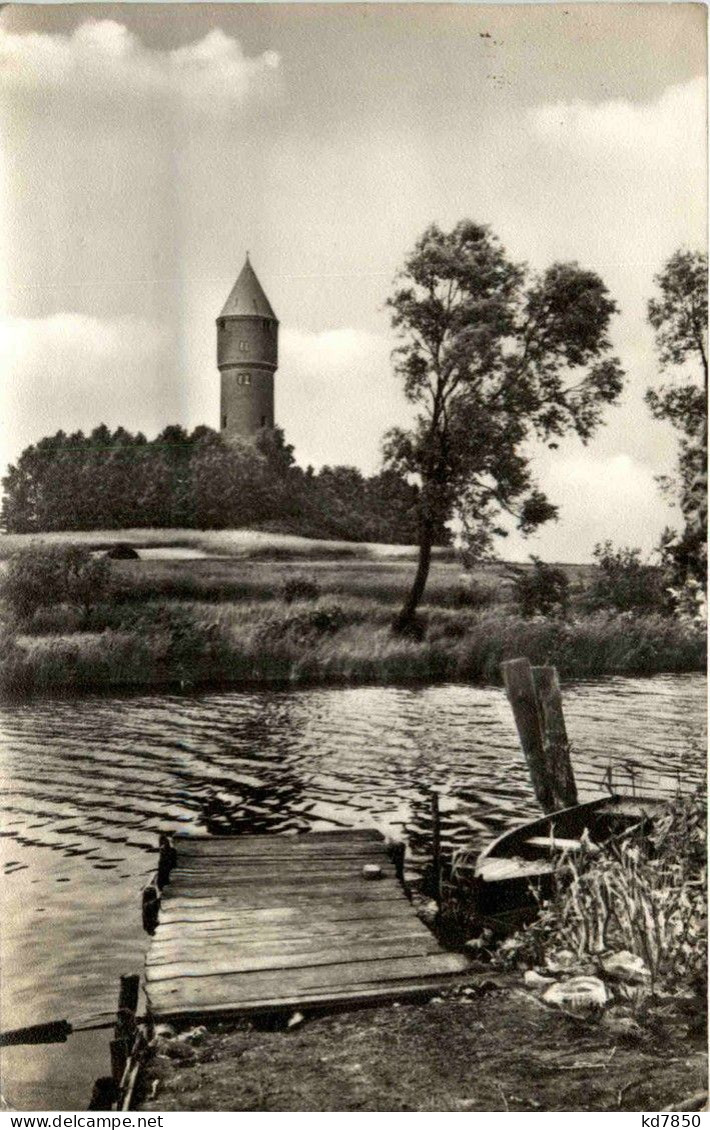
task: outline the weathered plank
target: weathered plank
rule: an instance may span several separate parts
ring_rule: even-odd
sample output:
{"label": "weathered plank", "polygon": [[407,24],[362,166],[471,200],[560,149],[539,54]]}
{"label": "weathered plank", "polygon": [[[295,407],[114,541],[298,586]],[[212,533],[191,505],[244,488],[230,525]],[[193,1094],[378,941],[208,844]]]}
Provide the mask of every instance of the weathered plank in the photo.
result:
{"label": "weathered plank", "polygon": [[[277,1012],[289,1012],[298,1008],[314,1011],[321,1009],[345,1009],[369,1004],[373,1005],[404,1000],[416,1000],[429,997],[437,991],[459,982],[468,980],[468,968],[462,969],[458,976],[454,973],[424,977],[420,976],[412,980],[398,980],[371,988],[359,986],[353,991],[338,992],[331,989],[322,993],[312,992],[255,1001],[219,1003],[215,1005],[204,1004],[190,1010],[189,1016],[206,1020],[232,1017],[236,1015],[247,1016]],[[186,1011],[178,1007],[173,1010],[168,1006],[159,1014],[166,1020],[179,1020],[185,1017]]]}
{"label": "weathered plank", "polygon": [[240,909],[276,906],[307,907],[311,904],[321,902],[342,903],[352,898],[353,902],[361,903],[386,900],[397,897],[394,883],[378,882],[366,882],[366,890],[356,884],[309,887],[307,883],[300,887],[261,888],[257,889],[247,886],[240,890],[220,892],[203,896],[185,888],[179,889],[166,901],[166,905],[188,907],[207,906]]}
{"label": "weathered plank", "polygon": [[199,927],[195,930],[173,929],[168,933],[165,927],[159,927],[152,940],[151,950],[153,954],[179,946],[181,950],[198,950],[213,944],[242,947],[255,945],[260,947],[268,945],[271,941],[284,942],[306,939],[315,942],[322,938],[337,937],[376,938],[395,931],[405,925],[410,929],[431,937],[427,928],[409,913],[400,910],[384,919],[363,919],[312,921],[301,923],[263,924],[255,934],[253,922],[247,926],[220,928]]}
{"label": "weathered plank", "polygon": [[527,860],[520,858],[487,857],[481,863],[481,874],[486,881],[493,882],[511,879],[535,877],[533,876],[555,872],[558,863],[541,859]]}
{"label": "weathered plank", "polygon": [[148,984],[147,991],[151,1004],[157,1004],[159,1012],[163,1006],[218,1004],[230,1001],[254,1001],[262,999],[278,999],[279,990],[291,996],[297,993],[321,992],[328,987],[342,993],[355,991],[358,986],[369,989],[378,987],[389,981],[409,981],[418,976],[431,976],[465,971],[468,963],[462,955],[442,952],[413,958],[408,957],[304,967],[289,970],[287,977],[281,969],[230,974],[213,977],[174,978]]}
{"label": "weathered plank", "polygon": [[[295,907],[276,907],[272,908],[251,908],[241,911],[237,921],[230,913],[217,910],[207,915],[178,909],[178,914],[173,914],[168,907],[161,915],[160,924],[155,933],[155,937],[161,936],[161,931],[172,931],[184,935],[184,923],[190,923],[191,932],[225,930],[225,920],[229,923],[229,930],[251,929],[260,934],[262,930],[276,923],[297,922],[303,919],[303,909]],[[375,921],[379,918],[387,918],[402,913],[411,917],[411,908],[399,898],[365,904],[319,904],[318,920],[314,922],[314,929],[325,923],[344,923],[350,921]]]}
{"label": "weathered plank", "polygon": [[217,954],[210,950],[197,959],[182,956],[171,961],[152,962],[146,973],[147,984],[178,978],[201,977],[245,973],[263,970],[281,970],[377,960],[388,958],[416,956],[438,952],[438,944],[431,934],[426,938],[416,934],[377,940],[375,945],[371,940],[358,943],[351,940],[327,947],[309,947],[297,942],[292,953],[287,945],[244,953],[235,949]]}
{"label": "weathered plank", "polygon": [[[200,889],[213,889],[258,886],[262,883],[270,887],[283,886],[293,886],[298,887],[318,885],[339,886],[354,882],[359,883],[363,875],[351,866],[346,868],[309,868],[306,877],[301,864],[294,868],[278,866],[278,874],[261,869],[257,872],[245,871],[234,875],[216,872],[209,872],[203,875],[200,871],[186,872],[181,869],[175,869],[170,875],[170,888],[179,887],[194,888],[197,879]],[[396,874],[393,867],[382,867],[382,878],[396,880]],[[381,879],[371,881],[381,883]]]}
{"label": "weathered plank", "polygon": [[[444,952],[431,932],[420,922],[399,881],[382,837],[372,829],[291,836],[255,836],[215,837],[174,835],[170,852],[169,880],[162,893],[158,921],[146,958],[146,993],[150,1011],[155,1017],[251,1013],[306,1005],[320,1007],[426,993],[469,968],[465,956]],[[373,862],[381,868],[382,878],[367,880],[362,867]]]}

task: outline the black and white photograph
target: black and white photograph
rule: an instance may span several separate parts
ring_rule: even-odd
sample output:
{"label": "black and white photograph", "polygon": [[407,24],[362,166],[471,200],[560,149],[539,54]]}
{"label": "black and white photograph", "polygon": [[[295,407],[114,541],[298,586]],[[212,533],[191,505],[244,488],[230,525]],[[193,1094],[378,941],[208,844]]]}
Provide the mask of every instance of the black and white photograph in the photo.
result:
{"label": "black and white photograph", "polygon": [[695,3],[124,3],[0,4],[0,851],[0,1108],[6,1112],[84,1112],[78,1126],[166,1127],[186,1112],[493,1112],[506,1117],[566,1112],[646,1112],[696,1128],[707,1108],[707,8]]}

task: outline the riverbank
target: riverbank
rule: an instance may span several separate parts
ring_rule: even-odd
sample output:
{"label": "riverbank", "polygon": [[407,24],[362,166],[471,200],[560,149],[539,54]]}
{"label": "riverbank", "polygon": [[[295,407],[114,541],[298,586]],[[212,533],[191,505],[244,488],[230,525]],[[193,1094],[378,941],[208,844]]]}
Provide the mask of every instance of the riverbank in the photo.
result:
{"label": "riverbank", "polygon": [[325,600],[287,604],[275,601],[211,604],[171,601],[106,605],[92,611],[90,630],[68,630],[60,615],[42,631],[5,636],[0,691],[9,696],[141,687],[275,686],[457,681],[500,682],[500,663],[523,653],[534,664],[555,664],[563,679],[704,670],[705,641],[703,632],[662,616],[615,616],[600,614],[568,620],[526,619],[498,609],[472,611],[425,607],[425,631],[421,641],[395,636],[390,630],[391,613],[388,607],[352,598],[337,603]]}
{"label": "riverbank", "polygon": [[[395,636],[390,626],[411,584],[414,562],[387,550],[409,548],[321,543],[244,531],[198,532],[145,531],[140,553],[210,553],[208,557],[144,557],[134,560],[111,560],[107,592],[87,605],[41,604],[19,622],[7,618],[1,642],[0,694],[21,698],[36,694],[136,688],[244,687],[458,681],[499,683],[501,661],[524,653],[534,663],[554,664],[564,679],[697,671],[705,669],[705,635],[702,627],[657,613],[585,612],[584,598],[594,566],[568,566],[571,606],[568,615],[524,617],[517,611],[509,568],[501,562],[463,573],[460,563],[440,556],[432,564],[418,638]],[[215,556],[217,545],[231,545],[231,556]],[[94,550],[104,535],[92,533]]]}
{"label": "riverbank", "polygon": [[[396,1004],[373,1010],[326,1016],[296,1014],[270,1024],[244,1021],[188,1028],[180,1033],[165,1025],[158,1028],[143,1090],[146,1108],[155,1110],[392,1111],[582,1111],[699,1109],[707,1103],[707,1058],[706,797],[698,794],[670,802],[655,818],[650,830],[631,829],[610,848],[599,847],[560,867],[557,883],[538,919],[500,942],[471,917],[460,939],[479,956],[462,979],[424,1004]],[[453,879],[447,884],[438,929],[447,934],[446,920],[469,905],[466,893]]]}
{"label": "riverbank", "polygon": [[158,1041],[149,1069],[141,1110],[158,1111],[228,1110],[237,1111],[605,1111],[672,1110],[707,1086],[703,1036],[692,1032],[680,1006],[669,1007],[647,1028],[611,1016],[589,1021],[546,1008],[532,993],[525,991],[520,974],[473,978],[470,989],[445,994],[424,1005],[408,1004],[310,1019],[292,1031],[267,1031],[248,1024],[218,1025]]}

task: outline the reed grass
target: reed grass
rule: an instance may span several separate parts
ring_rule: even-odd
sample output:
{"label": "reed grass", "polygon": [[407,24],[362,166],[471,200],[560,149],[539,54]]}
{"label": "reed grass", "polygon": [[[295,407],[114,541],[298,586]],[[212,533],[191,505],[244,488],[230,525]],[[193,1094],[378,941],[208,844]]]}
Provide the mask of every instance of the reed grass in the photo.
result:
{"label": "reed grass", "polygon": [[679,796],[668,802],[665,812],[655,820],[652,831],[625,839],[599,854],[565,859],[566,874],[560,878],[557,894],[527,931],[506,943],[502,959],[542,964],[553,950],[565,948],[573,952],[580,964],[597,965],[603,977],[603,955],[624,950],[641,958],[649,975],[646,983],[626,995],[638,1005],[646,995],[685,988],[707,995],[707,874],[706,869],[707,797],[698,794]]}
{"label": "reed grass", "polygon": [[391,605],[353,595],[336,599],[326,594],[315,601],[286,603],[273,599],[221,602],[156,601],[101,604],[84,614],[75,609],[51,609],[38,613],[24,634],[4,633],[0,690],[7,694],[22,695],[64,688],[79,690],[130,685],[289,684],[443,681],[499,682],[501,662],[525,653],[533,664],[555,664],[563,678],[700,670],[704,668],[705,640],[702,630],[664,617],[598,614],[566,622],[542,619],[526,620],[500,607],[480,610],[457,610],[427,605],[422,612],[427,627],[421,640],[406,639],[391,633]]}

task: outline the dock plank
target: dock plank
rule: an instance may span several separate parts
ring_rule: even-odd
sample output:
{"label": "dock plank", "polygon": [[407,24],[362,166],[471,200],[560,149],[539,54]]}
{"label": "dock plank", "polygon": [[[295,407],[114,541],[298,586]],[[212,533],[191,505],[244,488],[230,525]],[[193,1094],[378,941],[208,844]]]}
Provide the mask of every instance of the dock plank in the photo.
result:
{"label": "dock plank", "polygon": [[[223,837],[177,833],[171,838],[174,858],[169,881],[162,892],[157,924],[147,952],[145,986],[149,1009],[154,1018],[248,1014],[300,1007],[332,1007],[431,993],[454,977],[465,975],[469,965],[466,956],[446,952],[417,916],[400,883],[382,836],[372,829],[320,833]],[[369,881],[363,874],[364,865],[378,863],[383,877]]]}
{"label": "dock plank", "polygon": [[282,970],[269,970],[188,978],[176,977],[149,984],[147,988],[151,999],[174,1005],[217,1004],[233,1001],[257,1001],[261,999],[278,999],[278,990],[287,990],[292,996],[297,992],[305,995],[331,988],[343,993],[356,991],[357,987],[370,988],[401,980],[409,982],[417,976],[438,975],[463,971],[468,964],[463,955],[442,953],[415,957],[387,958],[290,969],[286,978]]}
{"label": "dock plank", "polygon": [[[373,948],[371,940],[358,944],[350,942],[325,948],[296,946],[293,952],[288,952],[288,947],[282,946],[275,949],[246,953],[233,950],[216,954],[211,950],[198,959],[182,959],[151,964],[146,976],[147,983],[191,977],[201,977],[271,970],[288,970],[373,960]],[[438,948],[435,938],[424,939],[420,934],[378,940],[376,952],[377,959],[407,957],[436,953]]]}

